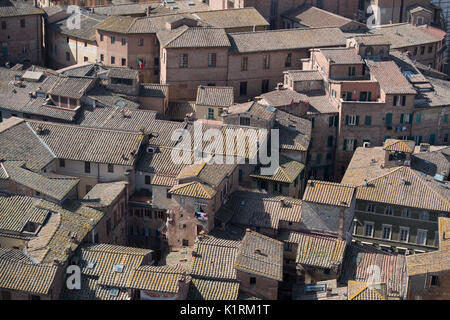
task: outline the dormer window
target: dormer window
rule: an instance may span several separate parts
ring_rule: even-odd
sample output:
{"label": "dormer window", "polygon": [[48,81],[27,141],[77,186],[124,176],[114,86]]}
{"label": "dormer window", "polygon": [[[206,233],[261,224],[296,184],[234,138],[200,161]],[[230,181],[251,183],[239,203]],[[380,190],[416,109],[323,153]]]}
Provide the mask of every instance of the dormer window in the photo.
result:
{"label": "dormer window", "polygon": [[35,233],[37,229],[37,225],[35,223],[31,222],[27,222],[27,223],[24,228],[25,233],[26,232]]}

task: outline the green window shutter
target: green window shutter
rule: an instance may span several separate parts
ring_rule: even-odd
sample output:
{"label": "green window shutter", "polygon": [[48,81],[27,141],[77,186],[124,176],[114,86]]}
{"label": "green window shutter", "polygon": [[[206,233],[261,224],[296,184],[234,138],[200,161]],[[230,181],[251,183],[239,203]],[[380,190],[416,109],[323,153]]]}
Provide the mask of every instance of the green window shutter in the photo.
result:
{"label": "green window shutter", "polygon": [[412,124],[413,120],[413,113],[410,113],[409,116],[408,123],[411,124]]}
{"label": "green window shutter", "polygon": [[329,118],[329,127],[332,127],[333,125],[333,121],[334,117],[332,116],[330,117]]}
{"label": "green window shutter", "polygon": [[357,115],[356,118],[356,125],[359,125],[359,115]]}
{"label": "green window shutter", "polygon": [[369,91],[368,94],[368,101],[371,101],[371,91]]}
{"label": "green window shutter", "polygon": [[349,117],[350,116],[346,115],[346,125],[350,124],[349,123]]}
{"label": "green window shutter", "polygon": [[431,134],[429,140],[429,144],[434,145],[435,143],[435,134]]}
{"label": "green window shutter", "polygon": [[397,105],[398,97],[399,96],[394,96],[393,103],[394,107],[395,106]]}
{"label": "green window shutter", "polygon": [[354,139],[354,146],[353,150],[356,150],[357,146],[357,141],[358,140]]}
{"label": "green window shutter", "polygon": [[392,113],[387,113],[386,116],[386,124],[388,125],[392,124]]}
{"label": "green window shutter", "polygon": [[401,114],[400,119],[400,123],[403,124],[404,120],[404,114]]}
{"label": "green window shutter", "polygon": [[406,96],[402,96],[402,106],[405,106],[406,104]]}
{"label": "green window shutter", "polygon": [[371,116],[366,116],[365,119],[365,125],[366,125],[370,126],[371,124]]}
{"label": "green window shutter", "polygon": [[444,117],[444,123],[448,123],[448,114],[445,114]]}
{"label": "green window shutter", "polygon": [[344,139],[343,148],[344,151],[346,151],[347,141],[347,139]]}
{"label": "green window shutter", "polygon": [[334,126],[337,127],[338,127],[339,121],[339,116],[335,116]]}
{"label": "green window shutter", "polygon": [[421,113],[417,113],[416,116],[416,123],[419,124],[421,123]]}

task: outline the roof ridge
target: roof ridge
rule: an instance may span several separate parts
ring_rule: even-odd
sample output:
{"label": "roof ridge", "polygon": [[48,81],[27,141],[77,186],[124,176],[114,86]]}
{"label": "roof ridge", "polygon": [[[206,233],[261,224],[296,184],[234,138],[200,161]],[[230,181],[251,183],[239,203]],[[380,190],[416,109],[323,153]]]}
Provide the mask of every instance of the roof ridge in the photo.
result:
{"label": "roof ridge", "polygon": [[304,31],[314,30],[321,29],[333,29],[340,30],[340,28],[339,27],[331,26],[333,27],[326,26],[322,26],[324,27],[319,27],[301,28],[281,29],[266,30],[254,31],[241,32],[237,32],[227,33],[230,35],[238,35],[249,34],[266,33],[264,32],[272,33],[285,32]]}
{"label": "roof ridge", "polygon": [[360,283],[363,285],[362,288],[355,293],[347,299],[352,300],[358,296],[368,288],[367,284],[364,283],[359,281],[355,281],[355,282]]}
{"label": "roof ridge", "polygon": [[2,169],[6,176],[6,179],[9,179],[10,177],[6,169],[3,165],[3,161],[0,161],[0,172]]}
{"label": "roof ridge", "polygon": [[[38,123],[45,124],[50,126],[63,127],[71,127],[81,129],[94,130],[92,131],[110,132],[123,133],[135,135],[142,135],[142,133],[134,131],[123,130],[119,129],[110,129],[95,127],[85,126],[81,126],[67,123],[63,123],[49,122],[38,120],[30,119],[28,119],[24,122],[29,123]],[[135,109],[127,109],[130,110],[137,110]],[[34,132],[36,131],[30,127],[33,131]],[[136,109],[139,110],[141,109]]]}
{"label": "roof ridge", "polygon": [[[177,34],[167,42],[164,45],[164,47],[166,47],[172,43],[176,40],[182,35],[189,29],[191,28],[187,26],[186,25],[184,29],[185,30],[183,30]],[[180,28],[183,28],[184,26],[180,26]],[[175,29],[175,32],[177,29],[179,28]]]}
{"label": "roof ridge", "polygon": [[[368,184],[370,182],[372,182],[381,178],[383,178],[390,174],[395,172],[399,170],[404,167],[406,166],[400,166],[397,168],[395,168],[390,171],[383,174],[379,176],[369,180],[367,180]],[[362,183],[357,186],[358,187],[359,187],[363,185],[363,183]]]}

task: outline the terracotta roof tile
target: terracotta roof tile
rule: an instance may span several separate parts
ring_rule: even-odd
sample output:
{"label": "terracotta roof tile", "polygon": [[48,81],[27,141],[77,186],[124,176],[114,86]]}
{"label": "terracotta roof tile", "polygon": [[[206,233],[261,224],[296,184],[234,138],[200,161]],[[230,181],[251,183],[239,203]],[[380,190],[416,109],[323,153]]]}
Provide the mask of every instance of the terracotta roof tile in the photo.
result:
{"label": "terracotta roof tile", "polygon": [[355,187],[351,185],[342,184],[315,180],[309,180],[303,197],[303,201],[325,204],[329,205],[338,206],[350,207],[354,196],[355,191]]}
{"label": "terracotta roof tile", "polygon": [[279,281],[282,281],[283,275],[283,243],[279,241],[253,231],[247,230],[246,234],[243,239],[236,258],[234,265],[237,270]]}

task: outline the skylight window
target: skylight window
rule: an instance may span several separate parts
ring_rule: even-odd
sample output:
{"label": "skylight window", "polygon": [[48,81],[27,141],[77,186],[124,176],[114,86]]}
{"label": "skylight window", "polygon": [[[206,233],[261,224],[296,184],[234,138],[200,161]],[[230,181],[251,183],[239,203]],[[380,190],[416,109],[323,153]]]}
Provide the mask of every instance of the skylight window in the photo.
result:
{"label": "skylight window", "polygon": [[122,107],[124,107],[128,104],[126,102],[122,100],[118,100],[116,103],[117,106]]}
{"label": "skylight window", "polygon": [[117,288],[112,288],[110,291],[110,296],[118,296],[119,292],[119,289]]}
{"label": "skylight window", "polygon": [[95,265],[95,263],[93,262],[88,262],[87,269],[94,269]]}
{"label": "skylight window", "polygon": [[114,271],[118,273],[122,273],[124,269],[125,265],[121,264],[118,264],[114,266]]}

